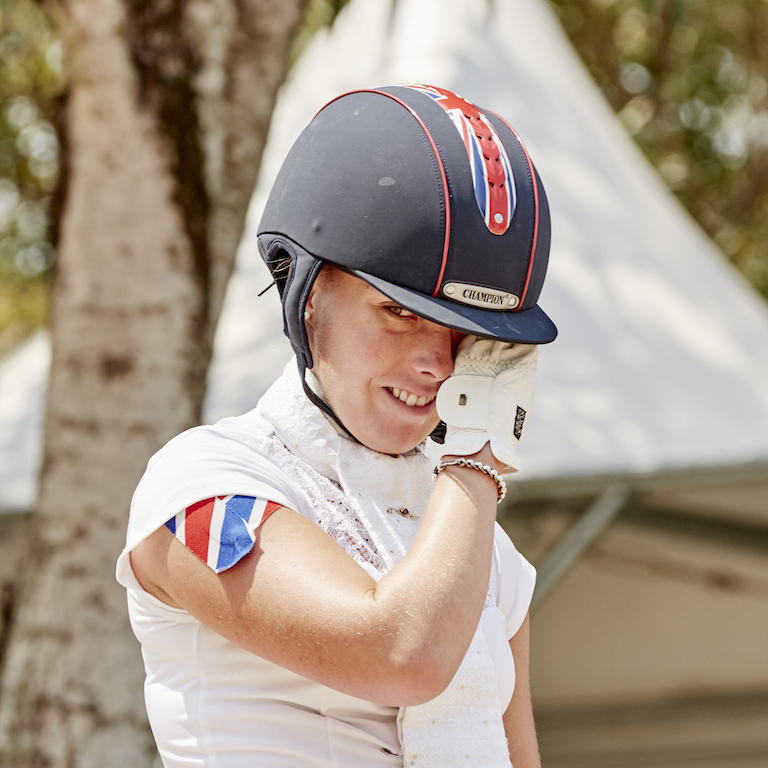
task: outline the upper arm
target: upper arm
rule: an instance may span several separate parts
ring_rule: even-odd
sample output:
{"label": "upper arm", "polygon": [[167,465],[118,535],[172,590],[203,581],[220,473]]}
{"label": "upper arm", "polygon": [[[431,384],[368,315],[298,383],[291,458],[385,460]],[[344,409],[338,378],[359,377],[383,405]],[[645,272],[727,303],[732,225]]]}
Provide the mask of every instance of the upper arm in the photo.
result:
{"label": "upper arm", "polygon": [[518,632],[509,640],[515,664],[515,687],[511,702],[503,716],[503,720],[510,751],[510,757],[515,768],[540,768],[541,764],[540,760],[533,716],[530,692],[529,667],[529,653],[530,645],[529,618],[527,615]]}
{"label": "upper arm", "polygon": [[254,548],[231,568],[218,574],[180,543],[164,525],[131,551],[131,563],[135,574],[143,588],[165,602],[184,609],[218,633],[247,650],[313,680],[362,698],[388,689],[387,666],[373,663],[378,653],[387,654],[392,630],[383,623],[374,598],[375,581],[337,544],[312,522],[285,507],[277,509],[256,531]]}

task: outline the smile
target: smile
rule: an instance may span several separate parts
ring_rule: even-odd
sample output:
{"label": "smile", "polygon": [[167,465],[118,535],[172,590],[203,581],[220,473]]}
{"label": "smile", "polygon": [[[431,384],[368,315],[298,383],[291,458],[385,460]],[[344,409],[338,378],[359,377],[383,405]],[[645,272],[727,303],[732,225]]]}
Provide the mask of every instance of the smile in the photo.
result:
{"label": "smile", "polygon": [[428,404],[434,400],[436,396],[418,396],[405,390],[402,390],[396,387],[386,388],[397,398],[408,406],[423,406]]}

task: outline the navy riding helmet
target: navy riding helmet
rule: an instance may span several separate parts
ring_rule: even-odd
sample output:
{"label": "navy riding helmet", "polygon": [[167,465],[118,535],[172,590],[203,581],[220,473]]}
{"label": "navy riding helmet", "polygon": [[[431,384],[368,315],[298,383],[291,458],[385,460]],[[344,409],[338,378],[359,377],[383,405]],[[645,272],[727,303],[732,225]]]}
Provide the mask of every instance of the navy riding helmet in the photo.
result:
{"label": "navy riding helmet", "polygon": [[462,332],[517,343],[540,344],[554,341],[558,331],[537,303],[546,272],[550,243],[550,218],[546,195],[534,165],[517,133],[504,119],[444,89],[420,84],[355,91],[338,97],[322,108],[294,144],[276,179],[258,229],[259,248],[278,285],[283,305],[284,329],[294,348],[301,372],[313,365],[304,320],[305,304],[324,261],[344,268],[409,310],[429,320]]}

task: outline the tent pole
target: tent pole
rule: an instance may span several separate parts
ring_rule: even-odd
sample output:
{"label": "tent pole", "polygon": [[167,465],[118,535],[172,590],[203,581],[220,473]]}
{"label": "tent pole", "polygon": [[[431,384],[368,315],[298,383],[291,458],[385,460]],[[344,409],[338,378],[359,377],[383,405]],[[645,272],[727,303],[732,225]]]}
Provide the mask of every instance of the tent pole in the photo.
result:
{"label": "tent pole", "polygon": [[537,582],[532,601],[531,608],[535,607],[572,566],[583,552],[600,534],[622,509],[628,500],[630,494],[628,486],[623,483],[613,483],[607,487],[560,540],[538,569]]}

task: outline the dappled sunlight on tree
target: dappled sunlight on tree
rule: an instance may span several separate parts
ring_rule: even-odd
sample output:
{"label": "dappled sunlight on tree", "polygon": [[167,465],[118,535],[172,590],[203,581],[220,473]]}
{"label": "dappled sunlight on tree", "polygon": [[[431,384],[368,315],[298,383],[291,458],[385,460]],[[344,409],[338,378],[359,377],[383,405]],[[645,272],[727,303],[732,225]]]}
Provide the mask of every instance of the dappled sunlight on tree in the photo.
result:
{"label": "dappled sunlight on tree", "polygon": [[[17,575],[5,615],[1,652],[0,765],[16,768],[83,766],[150,768],[157,760],[142,700],[144,673],[126,613],[125,593],[114,580],[115,562],[122,548],[131,496],[150,456],[172,437],[199,422],[213,337],[257,175],[276,95],[288,69],[288,54],[304,9],[304,0],[44,0],[55,18],[63,55],[33,0],[4,0],[0,5],[0,78],[6,91],[0,107],[0,143],[10,160],[0,172],[0,239],[5,285],[43,284],[52,271],[50,351],[42,461],[23,574]],[[66,69],[66,98],[57,98],[61,57]]]}

